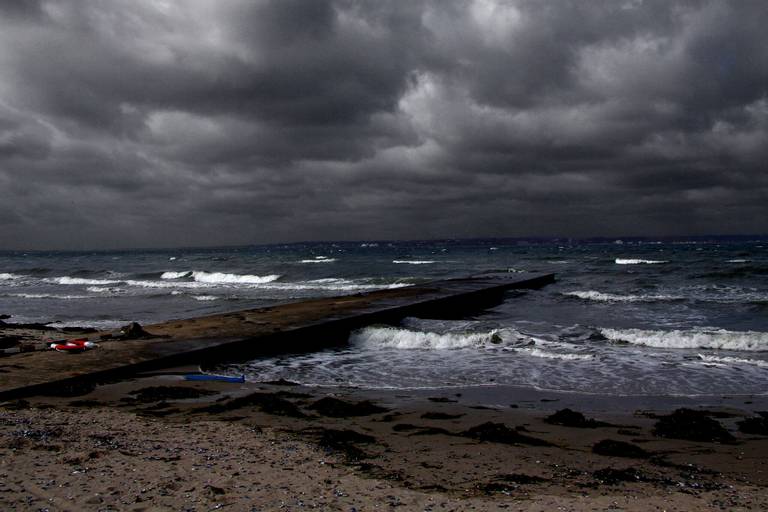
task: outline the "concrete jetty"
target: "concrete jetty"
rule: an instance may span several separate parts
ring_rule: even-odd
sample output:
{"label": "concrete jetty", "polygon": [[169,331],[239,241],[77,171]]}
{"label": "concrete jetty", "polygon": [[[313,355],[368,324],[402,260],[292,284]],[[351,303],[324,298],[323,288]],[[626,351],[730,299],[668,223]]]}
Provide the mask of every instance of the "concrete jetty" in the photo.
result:
{"label": "concrete jetty", "polygon": [[77,395],[83,389],[96,384],[124,378],[138,373],[188,364],[208,364],[225,361],[243,360],[269,354],[311,351],[346,343],[350,331],[372,324],[394,324],[406,317],[439,318],[461,318],[501,303],[507,290],[540,288],[555,281],[554,274],[520,274],[496,273],[433,282],[415,286],[282,304],[275,306],[173,321],[144,326],[154,337],[146,339],[103,341],[97,349],[78,354],[65,354],[53,351],[23,353],[0,359],[0,401],[39,394]]}

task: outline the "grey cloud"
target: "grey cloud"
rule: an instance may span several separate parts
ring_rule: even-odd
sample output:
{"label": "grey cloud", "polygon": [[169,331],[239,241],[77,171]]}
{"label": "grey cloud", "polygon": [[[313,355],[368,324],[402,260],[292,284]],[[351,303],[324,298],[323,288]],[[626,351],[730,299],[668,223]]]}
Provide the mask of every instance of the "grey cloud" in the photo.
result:
{"label": "grey cloud", "polygon": [[222,244],[314,239],[545,235],[698,234],[706,232],[765,232],[768,190],[768,46],[763,35],[768,6],[760,1],[600,2],[476,1],[358,2],[351,0],[169,3],[44,0],[2,3],[0,17],[0,194],[3,248],[89,247]]}

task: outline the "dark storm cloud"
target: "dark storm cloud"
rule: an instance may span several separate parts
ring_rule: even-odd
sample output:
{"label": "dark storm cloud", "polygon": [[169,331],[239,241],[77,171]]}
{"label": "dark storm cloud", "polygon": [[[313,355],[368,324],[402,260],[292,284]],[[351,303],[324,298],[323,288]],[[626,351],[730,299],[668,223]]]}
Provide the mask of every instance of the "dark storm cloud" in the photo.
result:
{"label": "dark storm cloud", "polygon": [[671,234],[765,232],[768,215],[768,46],[763,35],[768,9],[764,2],[648,2],[434,1],[410,2],[291,1],[155,2],[48,1],[5,2],[0,7],[0,201],[3,248],[199,245],[315,239],[453,237],[466,236]]}

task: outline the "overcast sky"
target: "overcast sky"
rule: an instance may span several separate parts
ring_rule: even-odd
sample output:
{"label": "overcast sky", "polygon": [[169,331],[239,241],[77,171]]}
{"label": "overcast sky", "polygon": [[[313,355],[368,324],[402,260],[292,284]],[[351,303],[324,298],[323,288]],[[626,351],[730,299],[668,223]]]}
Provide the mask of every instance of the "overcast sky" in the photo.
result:
{"label": "overcast sky", "polygon": [[291,241],[500,236],[591,236],[767,233],[768,222],[768,2],[743,0],[730,2],[554,1],[273,1],[18,1],[0,3],[0,249],[86,248],[218,245]]}

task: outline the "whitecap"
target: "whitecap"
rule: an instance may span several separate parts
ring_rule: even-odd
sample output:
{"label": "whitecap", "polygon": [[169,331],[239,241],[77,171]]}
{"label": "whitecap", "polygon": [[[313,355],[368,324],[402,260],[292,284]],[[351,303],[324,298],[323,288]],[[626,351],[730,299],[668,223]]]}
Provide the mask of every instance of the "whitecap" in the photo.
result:
{"label": "whitecap", "polygon": [[93,297],[85,295],[66,295],[58,294],[36,293],[17,293],[15,294],[9,294],[6,296],[14,297],[30,299],[42,299],[65,300],[88,299]]}
{"label": "whitecap", "polygon": [[496,330],[477,333],[447,333],[423,332],[393,327],[367,327],[351,333],[349,340],[351,344],[362,348],[375,349],[389,348],[411,350],[436,350],[459,349],[494,345],[501,341]]}
{"label": "whitecap", "polygon": [[61,276],[63,277],[47,278],[42,280],[46,282],[64,285],[104,285],[117,284],[123,282],[118,280],[96,279],[89,279],[66,276]]}
{"label": "whitecap", "polygon": [[517,349],[517,352],[527,354],[531,356],[547,359],[554,359],[568,361],[585,361],[594,359],[594,356],[587,354],[561,353],[545,351],[537,348],[533,348],[531,349]]}
{"label": "whitecap", "polygon": [[188,277],[191,275],[191,271],[166,271],[161,274],[161,279],[179,279]]}
{"label": "whitecap", "polygon": [[[161,279],[171,280],[191,277],[195,282],[211,284],[261,284],[275,281],[282,276],[274,274],[261,276],[257,275],[199,271],[169,271],[161,274]],[[139,286],[147,286],[154,287],[154,285],[147,284],[145,285],[139,284]],[[131,284],[136,283],[143,283],[140,281],[131,281]],[[172,286],[180,284],[173,282]],[[146,282],[151,284],[151,281]]]}
{"label": "whitecap", "polygon": [[751,261],[752,260],[744,259],[731,259],[726,261],[728,262],[726,263],[747,263]]}
{"label": "whitecap", "polygon": [[723,356],[723,357],[701,354],[697,354],[699,358],[706,363],[714,363],[719,365],[734,364],[745,364],[752,365],[764,368],[768,368],[768,361],[752,359]]}
{"label": "whitecap", "polygon": [[214,301],[219,299],[222,297],[211,295],[194,295],[192,296],[195,300],[202,301]]}
{"label": "whitecap", "polygon": [[582,291],[577,289],[576,291],[562,292],[564,296],[576,297],[584,300],[588,300],[600,302],[645,302],[668,301],[676,301],[685,300],[685,297],[669,295],[621,295],[601,292],[593,290]]}
{"label": "whitecap", "polygon": [[21,276],[16,274],[10,273],[0,273],[0,280],[15,280],[20,279],[23,277]]}
{"label": "whitecap", "polygon": [[768,333],[753,331],[729,331],[724,329],[706,328],[696,328],[688,330],[672,330],[668,331],[635,329],[620,329],[600,328],[600,332],[610,341],[621,342],[658,348],[685,349],[721,349],[747,351],[768,351]]}
{"label": "whitecap", "polygon": [[395,264],[410,264],[414,265],[433,264],[437,262],[433,260],[432,260],[393,260],[392,263]]}
{"label": "whitecap", "polygon": [[322,257],[317,257],[314,259],[304,259],[299,261],[299,263],[304,263],[302,264],[311,263],[331,263],[336,261],[338,260],[334,258]]}
{"label": "whitecap", "polygon": [[669,262],[665,260],[654,260],[638,259],[616,258],[614,263],[621,265],[626,265],[649,264],[662,264]]}

